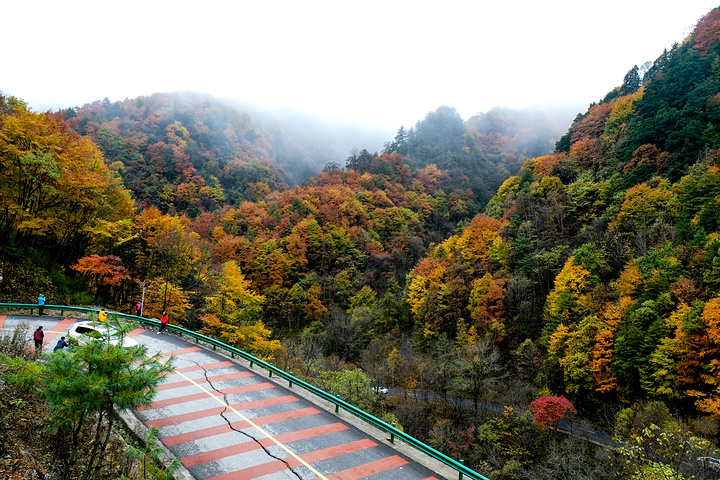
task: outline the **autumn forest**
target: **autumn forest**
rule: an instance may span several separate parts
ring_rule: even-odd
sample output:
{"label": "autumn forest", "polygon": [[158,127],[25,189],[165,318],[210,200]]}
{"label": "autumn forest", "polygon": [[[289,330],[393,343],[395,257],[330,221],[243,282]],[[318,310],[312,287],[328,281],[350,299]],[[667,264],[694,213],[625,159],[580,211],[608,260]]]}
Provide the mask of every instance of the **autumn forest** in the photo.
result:
{"label": "autumn forest", "polygon": [[[240,347],[357,404],[491,478],[717,478],[717,473],[691,460],[715,454],[720,414],[720,9],[708,13],[689,36],[645,65],[632,67],[619,84],[567,125],[556,126],[537,112],[499,108],[463,120],[454,108],[443,105],[409,128],[403,127],[375,153],[361,147],[319,166],[313,158],[322,145],[311,146],[288,131],[260,126],[251,115],[208,95],[166,92],[113,103],[108,100],[39,114],[19,98],[0,92],[0,301],[33,303],[42,290],[50,304],[97,305],[129,313],[145,289],[145,316],[158,317],[166,309],[172,322]],[[573,422],[611,433],[620,443],[611,447],[554,431],[558,419],[548,415],[553,400]],[[374,395],[377,384],[405,392],[395,396]]]}

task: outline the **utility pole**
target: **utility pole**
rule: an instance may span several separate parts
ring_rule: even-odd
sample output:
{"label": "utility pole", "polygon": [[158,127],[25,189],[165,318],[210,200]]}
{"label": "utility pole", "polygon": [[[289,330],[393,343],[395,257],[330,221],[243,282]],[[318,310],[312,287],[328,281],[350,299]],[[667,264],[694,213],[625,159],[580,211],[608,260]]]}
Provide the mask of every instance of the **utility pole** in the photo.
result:
{"label": "utility pole", "polygon": [[143,316],[144,305],[145,293],[145,284],[147,280],[144,280],[141,286],[143,290],[141,304],[140,318],[141,317]]}

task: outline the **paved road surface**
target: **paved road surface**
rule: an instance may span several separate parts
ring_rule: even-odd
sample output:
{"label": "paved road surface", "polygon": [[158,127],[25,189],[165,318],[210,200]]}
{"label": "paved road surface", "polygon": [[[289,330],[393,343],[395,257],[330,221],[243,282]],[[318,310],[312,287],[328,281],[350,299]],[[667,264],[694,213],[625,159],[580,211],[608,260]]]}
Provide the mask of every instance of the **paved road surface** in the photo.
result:
{"label": "paved road surface", "polygon": [[[166,357],[174,356],[175,371],[164,380],[152,406],[135,412],[135,416],[145,425],[159,427],[161,440],[196,480],[308,480],[312,479],[345,480],[367,479],[428,480],[459,477],[457,473],[401,443],[390,444],[385,433],[369,428],[345,412],[335,415],[331,406],[301,389],[284,387],[257,367],[250,370],[243,360],[229,358],[168,333],[160,334],[140,328],[129,335],[148,346],[150,352],[161,352]],[[59,338],[78,320],[48,317],[0,315],[0,329],[7,331],[26,320],[30,332],[42,324],[45,332],[44,351],[50,352]]]}

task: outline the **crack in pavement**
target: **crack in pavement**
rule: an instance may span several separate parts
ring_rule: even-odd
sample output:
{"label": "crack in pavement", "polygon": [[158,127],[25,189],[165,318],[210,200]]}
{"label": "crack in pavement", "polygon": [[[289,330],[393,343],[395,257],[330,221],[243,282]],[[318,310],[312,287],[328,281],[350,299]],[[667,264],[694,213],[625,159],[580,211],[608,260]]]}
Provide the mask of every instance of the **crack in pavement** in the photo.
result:
{"label": "crack in pavement", "polygon": [[277,460],[285,464],[288,470],[299,480],[303,480],[299,473],[294,470],[286,460],[275,455],[268,450],[258,439],[246,432],[237,429],[233,426],[231,420],[224,414],[228,409],[229,402],[225,393],[214,386],[208,376],[208,372],[203,366],[196,362],[192,361],[194,363],[204,372],[205,379],[212,389],[212,390],[221,394],[223,398],[225,406],[223,410],[219,415],[224,419],[230,428],[230,429],[247,437],[256,443],[268,456]]}

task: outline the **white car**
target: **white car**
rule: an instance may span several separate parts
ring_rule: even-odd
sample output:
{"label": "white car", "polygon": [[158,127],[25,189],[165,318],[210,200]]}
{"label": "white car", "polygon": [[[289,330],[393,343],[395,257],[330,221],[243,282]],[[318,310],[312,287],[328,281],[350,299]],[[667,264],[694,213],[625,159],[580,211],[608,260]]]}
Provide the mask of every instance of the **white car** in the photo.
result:
{"label": "white car", "polygon": [[[105,323],[99,323],[88,321],[77,323],[67,332],[68,336],[76,340],[78,344],[83,345],[94,340],[106,340],[113,345],[117,345],[121,339],[116,329]],[[122,346],[127,347],[133,347],[138,345],[137,341],[124,335],[122,338]]]}
{"label": "white car", "polygon": [[389,391],[386,387],[382,386],[377,386],[373,388],[373,391],[378,394],[383,394],[387,395]]}

